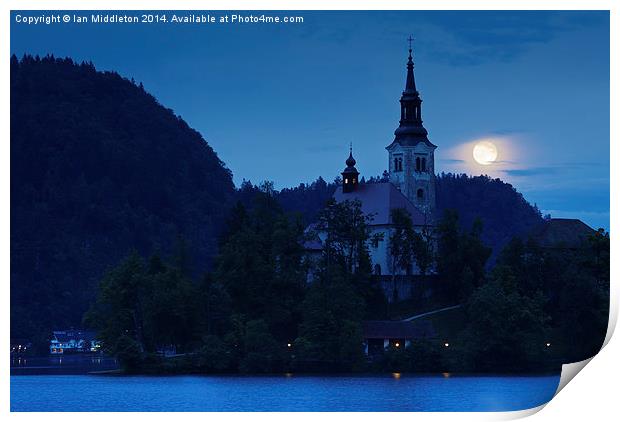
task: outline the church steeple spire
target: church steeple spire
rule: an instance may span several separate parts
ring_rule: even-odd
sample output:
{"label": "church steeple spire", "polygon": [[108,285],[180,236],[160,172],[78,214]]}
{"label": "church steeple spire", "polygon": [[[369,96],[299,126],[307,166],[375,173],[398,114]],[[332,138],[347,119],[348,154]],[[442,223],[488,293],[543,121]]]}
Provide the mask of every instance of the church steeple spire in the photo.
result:
{"label": "church steeple spire", "polygon": [[389,151],[388,165],[390,182],[417,207],[427,215],[432,217],[435,207],[435,195],[434,152],[437,147],[429,141],[427,132],[422,123],[421,105],[422,101],[418,92],[414,75],[414,66],[412,42],[413,38],[409,36],[409,53],[406,66],[407,70],[405,88],[400,98],[401,116],[398,127],[394,133],[395,137],[392,143],[385,148]]}
{"label": "church steeple spire", "polygon": [[428,139],[428,133],[422,124],[422,120],[421,105],[422,101],[416,87],[414,72],[414,68],[412,42],[414,40],[411,36],[408,38],[409,44],[409,52],[407,64],[407,70],[406,85],[400,100],[401,108],[401,116],[398,127],[395,132],[395,140],[393,141],[403,145],[414,145],[421,141],[432,145]]}
{"label": "church steeple spire", "polygon": [[415,82],[414,72],[413,71],[414,67],[412,55],[412,41],[414,40],[411,36],[408,38],[409,44],[409,53],[407,67],[407,76],[406,83],[405,92],[412,93],[417,93]]}

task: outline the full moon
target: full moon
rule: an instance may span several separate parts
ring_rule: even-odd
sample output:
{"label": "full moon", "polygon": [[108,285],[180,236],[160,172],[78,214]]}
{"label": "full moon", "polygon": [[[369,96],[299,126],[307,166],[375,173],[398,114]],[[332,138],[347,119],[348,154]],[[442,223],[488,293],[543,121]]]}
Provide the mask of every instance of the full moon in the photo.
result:
{"label": "full moon", "polygon": [[473,149],[473,156],[476,162],[482,165],[488,165],[492,163],[497,159],[498,153],[496,146],[492,142],[486,141],[481,141],[476,144]]}

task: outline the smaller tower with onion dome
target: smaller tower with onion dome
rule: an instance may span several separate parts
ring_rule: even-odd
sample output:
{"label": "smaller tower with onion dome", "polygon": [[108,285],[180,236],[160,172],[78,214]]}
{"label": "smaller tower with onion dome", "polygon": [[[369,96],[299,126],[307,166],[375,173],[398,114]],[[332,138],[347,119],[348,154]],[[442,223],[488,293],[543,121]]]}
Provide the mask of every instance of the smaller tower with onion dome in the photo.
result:
{"label": "smaller tower with onion dome", "polygon": [[356,161],[352,155],[352,146],[350,146],[350,154],[348,158],[345,163],[347,167],[345,169],[342,173],[343,193],[349,193],[355,191],[359,183],[358,179],[359,173],[355,167]]}

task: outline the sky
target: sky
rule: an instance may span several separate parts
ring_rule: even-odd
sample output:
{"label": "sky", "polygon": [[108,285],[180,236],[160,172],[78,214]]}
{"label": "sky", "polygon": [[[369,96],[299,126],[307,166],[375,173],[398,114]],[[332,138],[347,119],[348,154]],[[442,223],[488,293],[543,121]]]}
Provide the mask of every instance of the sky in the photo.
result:
{"label": "sky", "polygon": [[[112,70],[144,84],[145,89],[199,131],[231,171],[238,186],[244,178],[255,183],[270,179],[278,189],[311,182],[320,176],[331,181],[343,170],[350,142],[362,176],[380,175],[389,163],[385,147],[392,142],[400,114],[399,99],[405,84],[408,35],[413,34],[416,85],[423,99],[422,118],[436,149],[436,171],[495,176],[513,185],[531,203],[557,218],[579,218],[593,227],[609,228],[610,186],[610,110],[609,13],[605,11],[572,12],[546,11],[268,12],[268,16],[302,16],[304,23],[124,24],[65,23],[32,25],[16,22],[16,16],[38,16],[52,12],[14,11],[11,15],[11,54],[49,54],[92,62],[100,70]],[[498,149],[498,159],[490,165],[478,165],[471,154],[474,144],[486,140],[492,142]],[[202,12],[218,18],[232,12]],[[240,12],[244,15],[260,16],[263,12]],[[176,12],[180,17],[200,12]],[[142,12],[122,12],[126,14],[140,16]],[[75,12],[90,17],[90,12]],[[165,12],[169,21],[173,12]]]}

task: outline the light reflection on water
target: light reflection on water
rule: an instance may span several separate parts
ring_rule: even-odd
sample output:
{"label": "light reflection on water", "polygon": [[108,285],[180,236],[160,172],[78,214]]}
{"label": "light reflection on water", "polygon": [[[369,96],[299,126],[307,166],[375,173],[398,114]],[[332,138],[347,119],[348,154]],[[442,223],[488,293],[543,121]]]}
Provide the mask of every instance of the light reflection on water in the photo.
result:
{"label": "light reflection on water", "polygon": [[85,374],[95,371],[110,370],[118,368],[118,364],[116,359],[100,355],[52,355],[48,356],[36,357],[11,356],[10,365],[12,375],[17,375],[54,374],[58,375],[67,374]]}
{"label": "light reflection on water", "polygon": [[559,381],[559,375],[543,376],[463,376],[452,374],[436,374],[420,376],[397,373],[378,376],[303,376],[290,374],[274,376],[105,376],[83,375],[49,375],[11,376],[11,411],[18,411],[496,411],[519,410],[538,406],[552,399]]}

